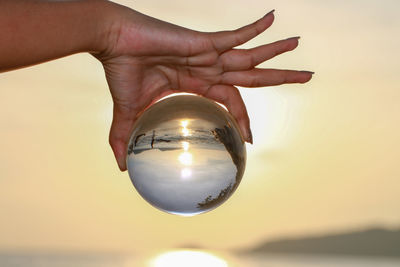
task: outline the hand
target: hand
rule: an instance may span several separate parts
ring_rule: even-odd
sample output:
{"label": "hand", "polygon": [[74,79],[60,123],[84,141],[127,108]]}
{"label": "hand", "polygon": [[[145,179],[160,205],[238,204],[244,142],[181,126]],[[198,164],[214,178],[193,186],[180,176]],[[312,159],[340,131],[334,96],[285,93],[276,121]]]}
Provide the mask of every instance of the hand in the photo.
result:
{"label": "hand", "polygon": [[204,96],[225,105],[229,111],[236,119],[239,125],[243,136],[246,141],[252,143],[249,119],[244,103],[236,86],[251,87],[259,87],[289,83],[304,83],[310,80],[312,76],[312,72],[286,70],[266,69],[256,68],[257,65],[282,53],[295,49],[298,44],[298,37],[291,38],[251,49],[233,49],[239,45],[244,44],[270,27],[274,19],[273,11],[254,23],[233,31],[227,31],[207,33],[194,31],[164,22],[144,15],[124,7],[118,7],[118,19],[112,23],[107,48],[104,52],[96,56],[103,64],[114,103],[112,124],[110,132],[109,141],[114,153],[121,171],[126,170],[126,150],[133,124],[142,111],[147,107],[164,96],[177,92],[188,92]]}

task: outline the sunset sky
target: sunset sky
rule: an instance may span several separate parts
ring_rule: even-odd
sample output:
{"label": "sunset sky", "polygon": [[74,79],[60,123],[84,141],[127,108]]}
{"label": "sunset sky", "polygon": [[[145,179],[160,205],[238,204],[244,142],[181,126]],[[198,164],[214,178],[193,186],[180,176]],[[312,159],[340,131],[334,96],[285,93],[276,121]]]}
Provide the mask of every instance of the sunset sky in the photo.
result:
{"label": "sunset sky", "polygon": [[261,241],[286,236],[295,236],[377,225],[400,227],[400,87],[399,83],[400,59],[399,14],[400,0],[343,0],[333,1],[307,0],[262,0],[214,1],[154,0],[150,1],[116,1],[151,16],[190,28],[203,31],[234,29],[257,19],[275,8],[275,22],[270,29],[243,47],[251,47],[294,36],[301,36],[299,48],[265,63],[261,67],[288,68],[316,71],[313,80],[305,85],[296,84],[258,89],[241,89],[252,123],[254,146],[249,145],[246,171],[241,184],[230,200],[212,212],[188,218],[166,214],[150,206],[135,190],[127,173],[119,171],[108,143],[108,135],[112,114],[112,103],[101,65],[88,54],[80,54],[25,69],[0,74],[0,249],[112,251],[144,251],[149,249],[196,244],[208,248],[238,248],[252,246]]}

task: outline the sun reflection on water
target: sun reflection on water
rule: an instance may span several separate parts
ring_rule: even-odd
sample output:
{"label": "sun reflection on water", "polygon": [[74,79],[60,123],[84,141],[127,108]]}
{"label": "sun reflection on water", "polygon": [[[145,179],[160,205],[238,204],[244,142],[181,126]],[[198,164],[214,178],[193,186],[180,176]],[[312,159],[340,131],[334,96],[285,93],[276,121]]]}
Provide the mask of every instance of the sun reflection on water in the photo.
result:
{"label": "sun reflection on water", "polygon": [[170,251],[157,256],[150,264],[151,267],[229,267],[226,261],[210,253],[200,251],[186,250],[180,250],[178,251]]}
{"label": "sun reflection on water", "polygon": [[189,149],[189,142],[185,141],[184,141],[180,144],[182,144],[182,149],[183,147],[184,151],[188,151]]}
{"label": "sun reflection on water", "polygon": [[183,165],[187,166],[192,165],[193,159],[193,157],[191,153],[189,152],[184,152],[180,154],[178,158],[180,163]]}
{"label": "sun reflection on water", "polygon": [[187,127],[189,123],[189,120],[182,120],[181,123],[182,129],[182,133],[184,137],[185,137],[190,135],[190,131]]}
{"label": "sun reflection on water", "polygon": [[[187,166],[192,165],[193,160],[193,156],[192,155],[189,151],[189,142],[184,141],[182,142],[181,142],[184,152],[179,155],[178,159],[181,164]],[[181,169],[181,178],[183,179],[187,179],[191,177],[192,175],[192,171],[191,169],[186,167],[186,168]]]}
{"label": "sun reflection on water", "polygon": [[181,170],[181,178],[186,179],[186,178],[190,178],[192,176],[192,172],[190,168],[185,168]]}

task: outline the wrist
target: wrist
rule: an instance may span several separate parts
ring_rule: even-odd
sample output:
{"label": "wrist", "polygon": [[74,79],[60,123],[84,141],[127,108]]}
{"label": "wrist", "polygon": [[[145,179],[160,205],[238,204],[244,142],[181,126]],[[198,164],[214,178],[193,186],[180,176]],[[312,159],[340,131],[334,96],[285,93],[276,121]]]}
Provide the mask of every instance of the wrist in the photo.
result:
{"label": "wrist", "polygon": [[121,25],[121,11],[127,8],[106,0],[89,0],[94,2],[95,10],[92,14],[94,17],[91,19],[94,23],[93,27],[95,30],[95,35],[89,42],[88,48],[85,50],[96,56],[101,56],[109,54],[113,49],[117,42],[120,33]]}

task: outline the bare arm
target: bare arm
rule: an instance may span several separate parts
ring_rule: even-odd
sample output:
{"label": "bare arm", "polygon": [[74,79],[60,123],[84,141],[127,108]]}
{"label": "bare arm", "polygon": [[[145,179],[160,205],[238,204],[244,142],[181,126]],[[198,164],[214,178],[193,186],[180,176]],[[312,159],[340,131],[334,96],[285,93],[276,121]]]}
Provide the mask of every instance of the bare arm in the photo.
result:
{"label": "bare arm", "polygon": [[107,3],[103,1],[92,0],[84,1],[52,1],[30,0],[0,0],[0,49],[1,53],[0,60],[0,71],[10,70],[35,64],[81,52],[97,51],[101,51],[105,49],[107,36],[109,33],[107,27]]}
{"label": "bare arm", "polygon": [[125,7],[103,0],[48,1],[42,0],[0,0],[0,71],[10,70],[35,64],[81,52],[90,52],[103,64],[108,84],[114,101],[113,118],[109,140],[121,170],[126,170],[125,161],[127,144],[131,128],[137,117],[145,108],[162,97],[175,92],[188,92],[202,95],[225,105],[238,122],[244,137],[248,142],[252,142],[249,117],[239,92],[235,86],[258,87],[288,83],[304,83],[311,79],[313,73],[305,71],[281,70],[256,68],[259,64],[280,54],[295,49],[299,39],[295,37],[247,50],[234,48],[263,33],[274,21],[273,11],[253,23],[236,30],[206,33],[188,29],[147,16]]}

